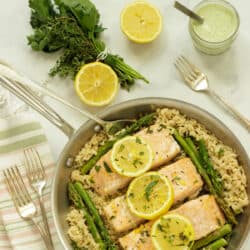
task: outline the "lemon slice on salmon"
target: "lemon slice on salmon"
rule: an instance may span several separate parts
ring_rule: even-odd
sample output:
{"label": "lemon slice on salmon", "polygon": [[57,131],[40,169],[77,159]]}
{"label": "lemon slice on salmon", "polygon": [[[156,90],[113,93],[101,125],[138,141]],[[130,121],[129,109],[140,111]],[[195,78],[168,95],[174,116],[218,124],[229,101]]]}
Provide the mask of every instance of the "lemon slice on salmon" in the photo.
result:
{"label": "lemon slice on salmon", "polygon": [[112,150],[111,156],[112,168],[119,174],[125,176],[132,177],[136,177],[149,170],[152,164],[153,156],[152,150],[149,144],[140,138],[136,136],[129,136],[122,139],[115,143]]}
{"label": "lemon slice on salmon", "polygon": [[150,220],[154,219],[167,212],[173,203],[174,193],[172,185],[167,177],[157,172],[149,172],[134,179],[130,184],[126,194],[127,203],[132,213],[139,217]]}
{"label": "lemon slice on salmon", "polygon": [[89,105],[94,106],[101,106],[109,104],[113,100],[117,93],[119,85],[118,82],[118,78],[116,74],[113,69],[109,66],[103,63],[99,62],[89,63],[84,65],[79,71],[76,76],[74,85],[76,92],[83,102]]}
{"label": "lemon slice on salmon", "polygon": [[170,213],[164,216],[159,219],[153,224],[152,229],[151,235],[154,246],[156,250],[187,250],[191,249],[192,245],[194,241],[194,229],[190,221],[185,217],[178,214]]}
{"label": "lemon slice on salmon", "polygon": [[157,38],[160,33],[162,29],[162,19],[161,15],[159,11],[156,7],[145,1],[137,1],[125,7],[121,14],[120,22],[121,28],[124,34],[132,41],[139,43],[147,43],[152,41]]}

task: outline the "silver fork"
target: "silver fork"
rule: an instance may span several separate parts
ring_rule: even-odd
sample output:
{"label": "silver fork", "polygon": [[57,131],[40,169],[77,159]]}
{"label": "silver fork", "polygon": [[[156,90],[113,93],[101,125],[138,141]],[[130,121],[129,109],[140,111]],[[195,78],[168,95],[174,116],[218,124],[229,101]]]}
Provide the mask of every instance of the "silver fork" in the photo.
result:
{"label": "silver fork", "polygon": [[24,160],[26,171],[28,178],[30,184],[36,193],[38,197],[38,200],[41,212],[43,223],[45,227],[46,232],[48,236],[49,243],[51,247],[51,249],[54,249],[52,240],[51,235],[49,229],[48,221],[46,216],[46,212],[43,204],[42,197],[43,190],[46,184],[46,179],[44,167],[41,160],[39,155],[36,149],[32,147],[30,147],[24,149]]}
{"label": "silver fork", "polygon": [[236,109],[223,98],[210,88],[209,89],[209,84],[207,76],[198,68],[187,60],[184,56],[179,56],[174,64],[182,76],[184,80],[188,85],[190,87],[195,91],[201,91],[209,93],[212,96],[221,103],[237,118],[241,121],[243,125],[245,125],[248,130],[250,131],[250,120],[248,119],[244,116]]}
{"label": "silver fork", "polygon": [[10,168],[3,171],[4,176],[7,187],[13,201],[16,209],[21,218],[25,220],[31,220],[35,225],[39,231],[46,246],[47,250],[52,250],[49,243],[48,238],[46,233],[36,219],[37,210],[35,205],[30,196],[24,183],[21,175],[19,170],[17,166],[15,166]]}

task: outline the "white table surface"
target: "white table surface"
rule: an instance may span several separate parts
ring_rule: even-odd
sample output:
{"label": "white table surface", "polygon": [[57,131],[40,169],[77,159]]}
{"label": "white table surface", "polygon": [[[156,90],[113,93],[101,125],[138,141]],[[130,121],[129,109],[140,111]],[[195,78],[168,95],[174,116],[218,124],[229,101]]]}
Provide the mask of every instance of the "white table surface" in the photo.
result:
{"label": "white table surface", "polygon": [[[132,0],[111,0],[107,1],[99,0],[93,0],[100,12],[103,25],[108,28],[103,34],[103,39],[112,53],[117,53],[125,58],[126,62],[133,66],[150,80],[149,86],[140,81],[129,93],[121,89],[114,103],[118,103],[127,100],[142,97],[166,97],[179,99],[197,105],[213,114],[227,125],[234,132],[248,153],[250,149],[249,134],[245,128],[210,97],[205,95],[192,92],[182,81],[173,64],[177,56],[181,54],[185,55],[201,68],[209,77],[211,87],[223,96],[245,115],[250,118],[250,103],[249,99],[250,89],[249,73],[250,67],[250,2],[246,0],[239,1],[235,0],[229,0],[238,10],[241,20],[239,36],[230,50],[220,56],[207,56],[197,51],[193,46],[187,29],[188,19],[172,7],[174,1],[151,0],[161,11],[163,18],[163,30],[159,38],[151,44],[139,45],[129,42],[122,33],[119,26],[119,13],[125,4]],[[12,0],[10,1],[2,1],[0,11],[0,59],[5,60],[17,70],[25,74],[32,79],[41,82],[48,81],[48,87],[58,92],[63,97],[79,107],[86,108],[75,95],[71,79],[64,80],[58,78],[50,79],[47,74],[57,58],[57,54],[49,54],[33,52],[27,44],[26,36],[32,32],[29,22],[30,11],[28,7],[28,0]],[[59,155],[68,139],[60,131],[39,115],[36,115],[45,128],[55,160]],[[87,119],[54,101],[47,100],[53,105],[60,115],[77,128]],[[183,0],[182,2],[188,6],[192,7],[199,1],[195,0]],[[243,249],[250,249],[250,240],[245,244]],[[102,109],[88,109],[93,112],[98,112]]]}

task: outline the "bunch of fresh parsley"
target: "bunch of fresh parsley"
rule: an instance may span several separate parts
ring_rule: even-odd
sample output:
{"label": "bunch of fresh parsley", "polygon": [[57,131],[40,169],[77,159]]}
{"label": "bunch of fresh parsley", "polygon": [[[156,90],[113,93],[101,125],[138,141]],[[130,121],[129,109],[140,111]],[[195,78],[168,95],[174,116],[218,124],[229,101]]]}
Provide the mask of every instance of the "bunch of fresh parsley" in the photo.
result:
{"label": "bunch of fresh parsley", "polygon": [[[31,16],[30,23],[35,32],[32,35],[28,36],[28,43],[32,48],[33,50],[42,51],[49,53],[61,50],[62,54],[57,61],[55,66],[51,70],[49,74],[53,76],[57,74],[63,77],[69,76],[74,77],[83,64],[96,61],[101,52],[105,51],[105,44],[100,40],[99,35],[104,29],[100,23],[100,15],[94,4],[88,0],[29,0],[29,5],[31,9]],[[132,84],[138,79],[148,82],[146,78],[124,62],[122,58],[117,55],[109,54],[103,60],[103,62],[111,66],[118,76],[122,87],[129,89]]]}

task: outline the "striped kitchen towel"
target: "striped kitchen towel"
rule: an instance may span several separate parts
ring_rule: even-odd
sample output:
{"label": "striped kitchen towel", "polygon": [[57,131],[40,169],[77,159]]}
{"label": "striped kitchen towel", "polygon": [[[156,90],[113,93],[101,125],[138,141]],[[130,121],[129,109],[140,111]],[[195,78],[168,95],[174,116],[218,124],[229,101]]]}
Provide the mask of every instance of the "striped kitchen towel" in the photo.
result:
{"label": "striped kitchen towel", "polygon": [[[11,166],[16,165],[18,166],[31,195],[33,199],[37,198],[34,192],[30,187],[27,179],[25,175],[25,169],[23,165],[23,148],[30,146],[34,146],[40,154],[42,162],[45,167],[47,182],[46,188],[44,190],[44,195],[43,199],[55,248],[56,249],[63,249],[59,242],[52,219],[50,200],[51,183],[55,165],[51,155],[49,146],[43,130],[39,122],[35,121],[34,117],[29,113],[6,119],[0,119],[0,250],[9,250],[13,249],[18,250],[28,250],[26,249],[42,250],[46,249],[40,235],[35,226],[31,222],[22,220],[17,213],[13,203],[5,185],[2,170]],[[39,220],[41,220],[40,213],[39,211]]]}

